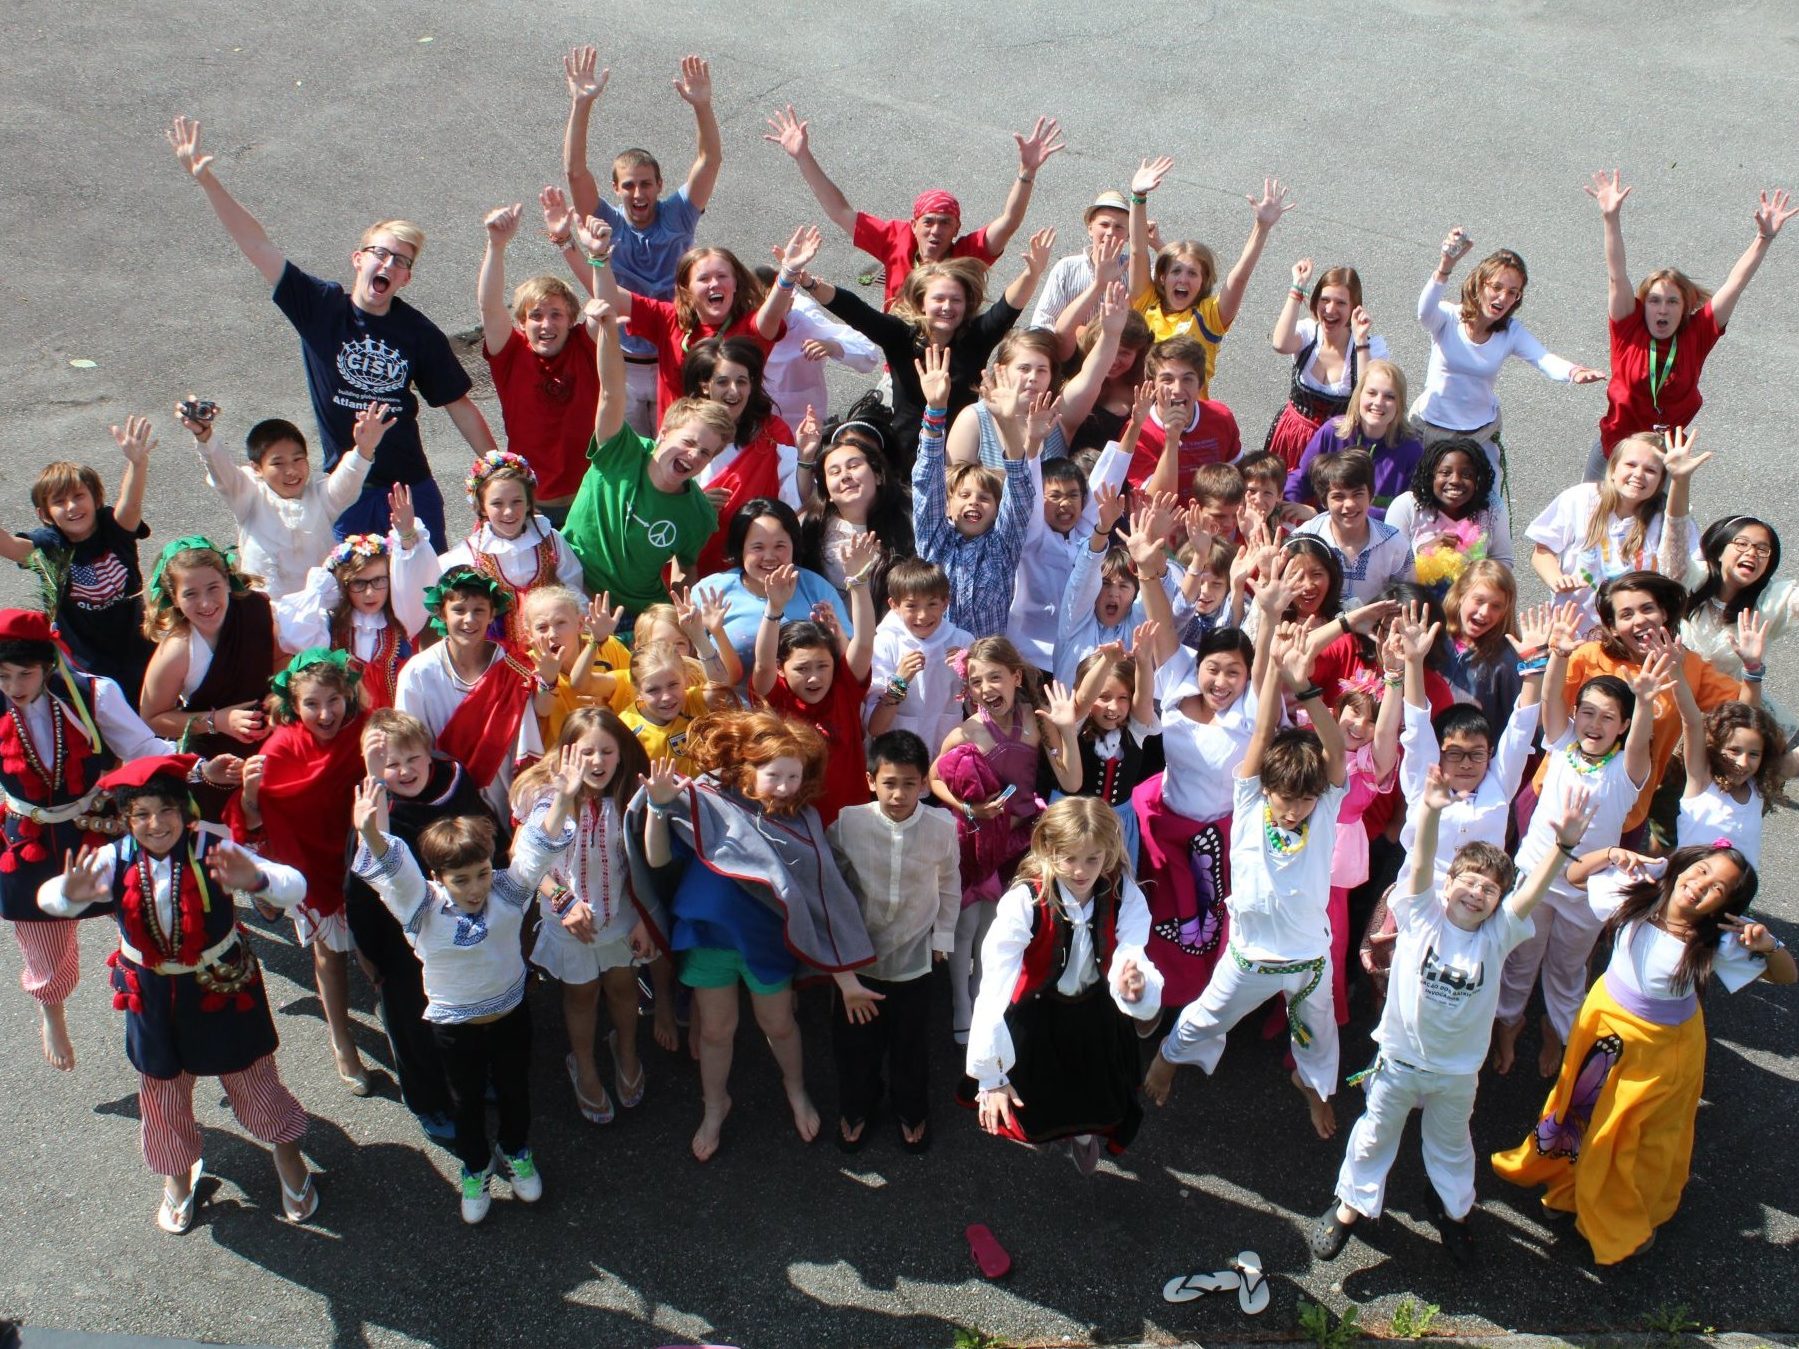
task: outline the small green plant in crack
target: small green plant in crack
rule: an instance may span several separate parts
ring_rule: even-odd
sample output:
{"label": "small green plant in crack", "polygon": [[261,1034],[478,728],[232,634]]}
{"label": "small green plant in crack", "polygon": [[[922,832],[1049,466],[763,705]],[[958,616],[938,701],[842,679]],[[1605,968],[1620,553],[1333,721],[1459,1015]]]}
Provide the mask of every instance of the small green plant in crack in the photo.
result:
{"label": "small green plant in crack", "polygon": [[1392,1313],[1390,1329],[1393,1337],[1411,1340],[1421,1339],[1430,1333],[1431,1327],[1441,1310],[1440,1304],[1423,1303],[1408,1294],[1400,1299]]}
{"label": "small green plant in crack", "polygon": [[1323,1305],[1301,1299],[1297,1313],[1301,1331],[1321,1349],[1345,1349],[1363,1336],[1365,1332],[1359,1321],[1360,1309],[1352,1303],[1340,1317],[1336,1317]]}
{"label": "small green plant in crack", "polygon": [[954,1332],[953,1349],[1009,1349],[1007,1342],[974,1328],[964,1327],[957,1327]]}
{"label": "small green plant in crack", "polygon": [[1662,1303],[1643,1317],[1645,1329],[1662,1337],[1664,1343],[1671,1345],[1678,1343],[1682,1337],[1691,1334],[1714,1334],[1714,1328],[1694,1319],[1691,1314],[1692,1310],[1686,1303],[1672,1304]]}

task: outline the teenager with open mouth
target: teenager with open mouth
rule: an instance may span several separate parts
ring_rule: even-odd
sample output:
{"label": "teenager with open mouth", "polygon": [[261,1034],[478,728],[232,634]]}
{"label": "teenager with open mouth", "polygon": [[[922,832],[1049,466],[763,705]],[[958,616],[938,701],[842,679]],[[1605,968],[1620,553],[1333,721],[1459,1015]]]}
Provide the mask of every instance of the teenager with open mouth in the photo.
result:
{"label": "teenager with open mouth", "polygon": [[[1326,418],[1301,451],[1296,465],[1289,462],[1283,493],[1284,500],[1315,507],[1319,504],[1310,480],[1310,466],[1323,455],[1350,449],[1366,450],[1375,462],[1375,482],[1369,513],[1373,519],[1384,519],[1395,500],[1411,486],[1415,470],[1425,452],[1424,445],[1408,421],[1406,410],[1408,384],[1403,371],[1392,361],[1379,358],[1365,361],[1342,416]],[[1509,533],[1504,547],[1510,548]]]}
{"label": "teenager with open mouth", "polygon": [[850,408],[844,417],[826,424],[806,504],[801,513],[801,565],[826,576],[847,601],[848,571],[842,557],[858,536],[872,531],[882,543],[882,555],[870,580],[877,613],[888,605],[887,577],[894,564],[915,554],[908,486],[894,471],[887,452],[894,439],[891,412],[872,390]]}
{"label": "teenager with open mouth", "polygon": [[1465,437],[1439,441],[1417,461],[1406,491],[1392,501],[1383,518],[1412,546],[1417,579],[1441,599],[1473,565],[1489,559],[1510,572],[1515,558],[1505,502],[1498,496],[1495,472],[1479,444]]}
{"label": "teenager with open mouth", "polygon": [[1352,266],[1330,267],[1320,274],[1307,297],[1306,286],[1313,276],[1313,262],[1308,257],[1293,265],[1291,286],[1270,338],[1274,351],[1293,358],[1288,400],[1271,423],[1263,450],[1281,454],[1292,467],[1325,421],[1348,413],[1363,367],[1388,355],[1386,340],[1372,334],[1372,321],[1363,305],[1361,277]]}
{"label": "teenager with open mouth", "polygon": [[[1698,558],[1690,562],[1686,580],[1691,589],[1680,631],[1682,643],[1728,677],[1743,678],[1747,670],[1734,640],[1740,615],[1753,612],[1765,626],[1767,643],[1773,644],[1786,636],[1799,612],[1799,582],[1776,576],[1781,560],[1780,538],[1772,526],[1753,515],[1730,515],[1711,524],[1701,537]],[[1764,705],[1792,742],[1799,721],[1771,695],[1764,695]]]}
{"label": "teenager with open mouth", "polygon": [[760,497],[747,502],[729,523],[724,551],[728,569],[702,578],[697,587],[725,608],[724,634],[747,672],[752,668],[757,635],[766,614],[774,614],[778,623],[812,620],[820,611],[828,611],[846,632],[850,624],[850,610],[829,580],[820,573],[796,567],[797,579],[792,593],[778,606],[770,591],[770,580],[784,568],[795,564],[799,552],[800,527],[797,515],[785,502]]}

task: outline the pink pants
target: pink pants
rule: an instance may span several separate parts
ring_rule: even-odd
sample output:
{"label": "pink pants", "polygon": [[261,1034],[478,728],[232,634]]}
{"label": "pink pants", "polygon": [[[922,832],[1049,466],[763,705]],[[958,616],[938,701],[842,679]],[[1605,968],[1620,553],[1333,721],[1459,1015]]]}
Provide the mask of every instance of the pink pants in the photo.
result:
{"label": "pink pants", "polygon": [[[202,1136],[193,1112],[193,1094],[196,1077],[186,1073],[165,1080],[139,1074],[142,1152],[151,1171],[164,1176],[184,1176],[202,1156]],[[219,1079],[240,1124],[252,1135],[271,1145],[299,1140],[309,1122],[305,1110],[281,1081],[272,1055],[265,1055],[241,1072],[221,1075]]]}
{"label": "pink pants", "polygon": [[72,920],[18,921],[11,925],[24,961],[21,984],[25,991],[45,1006],[57,1006],[65,1002],[75,989],[79,979],[78,923]]}

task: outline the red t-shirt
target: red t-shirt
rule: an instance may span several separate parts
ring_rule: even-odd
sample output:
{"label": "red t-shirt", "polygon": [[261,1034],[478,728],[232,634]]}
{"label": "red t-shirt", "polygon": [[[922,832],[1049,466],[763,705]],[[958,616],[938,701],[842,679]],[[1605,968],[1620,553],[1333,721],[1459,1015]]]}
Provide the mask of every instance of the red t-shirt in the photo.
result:
{"label": "red t-shirt", "polygon": [[535,355],[521,331],[514,329],[498,354],[483,349],[500,402],[508,449],[523,456],[538,475],[537,497],[554,501],[574,496],[587,467],[586,451],[593,434],[599,394],[595,343],[584,326],[577,325],[558,355],[547,359]]}
{"label": "red t-shirt", "polygon": [[830,690],[818,704],[806,704],[789,689],[784,676],[779,674],[765,701],[772,712],[812,725],[826,740],[828,751],[823,790],[814,804],[827,827],[844,807],[868,803],[862,708],[869,685],[867,676],[858,680],[839,654]]}
{"label": "red t-shirt", "polygon": [[[679,326],[674,303],[634,294],[631,298],[632,310],[627,325],[628,333],[651,343],[657,351],[659,382],[657,412],[658,424],[670,405],[683,395],[683,367],[687,352],[692,343],[712,337],[744,337],[753,341],[766,356],[774,344],[762,336],[756,327],[756,311],[752,310],[722,331],[702,323],[691,335]],[[775,342],[786,334],[784,322],[776,336]]]}
{"label": "red t-shirt", "polygon": [[1624,437],[1659,427],[1688,427],[1704,402],[1697,385],[1704,362],[1724,332],[1718,327],[1709,301],[1678,328],[1669,343],[1656,342],[1657,364],[1667,361],[1672,344],[1674,361],[1656,398],[1650,392],[1650,337],[1641,300],[1627,319],[1610,321],[1611,377],[1607,392],[1607,409],[1600,423],[1602,444],[1608,457],[1613,446]]}
{"label": "red t-shirt", "polygon": [[[1237,421],[1227,405],[1214,400],[1198,400],[1194,419],[1181,438],[1178,454],[1178,479],[1176,490],[1183,499],[1191,497],[1193,473],[1201,466],[1213,463],[1227,463],[1237,459],[1242,449]],[[1126,475],[1131,486],[1140,487],[1153,473],[1165,443],[1165,428],[1153,413],[1145,422]]]}
{"label": "red t-shirt", "polygon": [[[883,308],[889,306],[917,262],[917,240],[910,220],[884,219],[857,212],[851,238],[854,246],[879,260],[885,266],[885,293]],[[989,247],[984,228],[958,237],[949,250],[949,257],[970,257],[987,264],[997,261],[1000,254]]]}

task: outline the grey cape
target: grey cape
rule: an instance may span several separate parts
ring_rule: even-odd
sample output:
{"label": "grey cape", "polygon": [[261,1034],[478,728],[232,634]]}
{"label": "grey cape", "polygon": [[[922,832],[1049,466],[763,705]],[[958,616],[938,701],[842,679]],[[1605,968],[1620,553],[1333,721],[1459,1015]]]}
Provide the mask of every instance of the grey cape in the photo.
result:
{"label": "grey cape", "polygon": [[[858,903],[835,863],[818,813],[809,804],[796,814],[770,815],[708,774],[685,787],[668,813],[669,833],[692,850],[697,863],[736,883],[752,900],[765,906],[782,921],[785,945],[802,965],[801,978],[817,977],[869,965],[876,959]],[[680,862],[652,868],[643,851],[644,830],[650,806],[647,790],[640,789],[626,811],[626,840],[635,900],[663,950],[669,950],[669,908],[685,871]]]}

